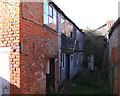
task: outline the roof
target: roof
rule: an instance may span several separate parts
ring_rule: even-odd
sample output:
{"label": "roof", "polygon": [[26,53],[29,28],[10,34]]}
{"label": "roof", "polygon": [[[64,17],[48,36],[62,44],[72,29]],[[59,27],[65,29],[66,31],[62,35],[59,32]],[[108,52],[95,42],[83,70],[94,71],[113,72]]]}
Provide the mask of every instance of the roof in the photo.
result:
{"label": "roof", "polygon": [[109,35],[109,39],[112,34],[114,29],[119,25],[120,25],[120,16],[113,25],[110,30]]}
{"label": "roof", "polygon": [[70,22],[81,32],[84,34],[84,32],[82,32],[82,31],[70,18],[66,16],[64,12],[51,0],[48,0],[51,5],[60,13]]}
{"label": "roof", "polygon": [[90,32],[93,32],[107,25],[108,24],[105,24],[96,29]]}

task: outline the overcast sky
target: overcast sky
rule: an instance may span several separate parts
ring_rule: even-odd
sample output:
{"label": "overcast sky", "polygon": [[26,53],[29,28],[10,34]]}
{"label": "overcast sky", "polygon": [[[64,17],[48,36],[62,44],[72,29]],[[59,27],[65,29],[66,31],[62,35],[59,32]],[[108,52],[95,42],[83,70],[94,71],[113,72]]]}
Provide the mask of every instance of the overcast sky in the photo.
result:
{"label": "overcast sky", "polygon": [[77,26],[81,29],[86,29],[88,26],[90,29],[94,29],[99,27],[103,25],[108,21],[106,20],[116,20],[118,17],[118,3],[120,0],[53,0],[58,7],[75,23],[76,23]]}

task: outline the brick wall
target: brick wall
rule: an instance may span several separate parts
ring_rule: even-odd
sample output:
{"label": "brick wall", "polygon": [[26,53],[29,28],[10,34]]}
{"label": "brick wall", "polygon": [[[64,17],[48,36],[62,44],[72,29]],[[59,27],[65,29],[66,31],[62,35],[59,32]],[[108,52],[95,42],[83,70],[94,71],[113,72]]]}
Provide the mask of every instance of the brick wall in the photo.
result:
{"label": "brick wall", "polygon": [[0,2],[0,47],[11,47],[10,56],[9,62],[10,66],[10,84],[11,84],[10,88],[10,92],[13,93],[19,93],[20,83],[20,57],[19,50],[20,52],[19,47],[19,3],[15,2],[17,3],[9,2],[11,3],[5,2]]}
{"label": "brick wall", "polygon": [[[21,77],[21,83],[20,81],[21,88],[21,92],[24,93],[46,93],[46,69],[47,63],[50,58],[56,58],[55,61],[55,75],[56,73],[55,80],[55,85],[57,89],[58,81],[58,58],[58,37],[57,32],[44,25],[43,24],[43,3],[39,2],[34,2],[28,3],[30,2],[23,2],[25,3],[21,3],[20,27],[20,42],[22,42],[23,48],[23,52],[20,56],[21,66],[21,71],[20,69],[21,74],[20,79]],[[34,49],[33,47],[34,45]]]}
{"label": "brick wall", "polygon": [[[43,3],[28,2],[20,3],[15,2],[17,3],[0,2],[0,47],[11,47],[10,57],[9,62],[10,60],[10,85],[11,83],[10,90],[11,94],[19,94],[24,93],[22,94],[39,93],[46,93],[46,73],[48,60],[51,58],[55,58],[55,84],[56,90],[58,87],[58,82],[59,84],[58,77],[58,67],[59,69],[58,60],[58,33],[50,28],[44,25],[43,24]],[[20,45],[20,41],[22,45],[21,47]],[[22,53],[20,53],[20,50],[22,50]]]}
{"label": "brick wall", "polygon": [[[120,39],[118,39],[118,60],[120,61]],[[120,75],[118,75],[118,81],[119,79],[118,84],[118,86],[119,90],[118,88],[119,92],[119,96],[120,94]],[[118,37],[120,37],[120,25],[118,25],[117,29],[118,33]],[[120,68],[120,63],[119,61],[118,63],[118,74],[120,74],[120,70],[119,72]]]}
{"label": "brick wall", "polygon": [[119,90],[118,84],[119,80],[119,79],[118,75],[119,77],[118,72],[118,48],[119,50],[118,45],[118,29],[115,29],[112,34],[109,41],[109,55],[110,63],[110,67],[111,77],[110,75],[111,80],[111,84],[114,84],[112,85],[111,85],[113,89],[113,93],[116,94],[118,94]]}

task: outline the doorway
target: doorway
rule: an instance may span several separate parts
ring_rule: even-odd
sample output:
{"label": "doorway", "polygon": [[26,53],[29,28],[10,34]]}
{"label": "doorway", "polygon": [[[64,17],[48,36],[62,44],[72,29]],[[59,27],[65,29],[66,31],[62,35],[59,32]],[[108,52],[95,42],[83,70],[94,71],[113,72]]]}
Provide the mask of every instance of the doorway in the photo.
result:
{"label": "doorway", "polygon": [[66,55],[66,79],[69,79],[70,75],[70,55]]}
{"label": "doorway", "polygon": [[51,93],[55,92],[55,59],[53,58],[52,57],[49,61],[49,74],[46,74],[46,86],[47,94],[53,94]]}

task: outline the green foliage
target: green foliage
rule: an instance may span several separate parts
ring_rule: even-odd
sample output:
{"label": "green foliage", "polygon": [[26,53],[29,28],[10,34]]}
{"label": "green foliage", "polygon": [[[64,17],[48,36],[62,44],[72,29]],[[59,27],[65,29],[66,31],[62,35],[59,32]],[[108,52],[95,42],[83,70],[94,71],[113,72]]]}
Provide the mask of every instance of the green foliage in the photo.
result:
{"label": "green foliage", "polygon": [[[71,80],[64,82],[64,85],[62,91],[61,90],[59,94],[110,94],[109,90],[108,83],[105,83],[108,81],[94,80],[93,75],[93,73],[88,70],[86,70],[81,72],[80,72]],[[72,85],[74,84],[75,86]]]}

